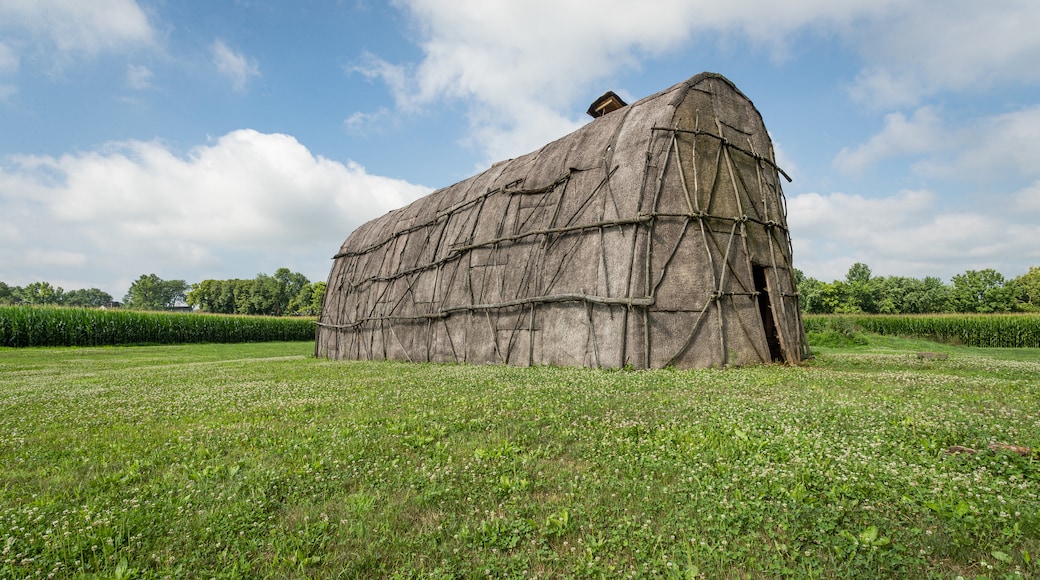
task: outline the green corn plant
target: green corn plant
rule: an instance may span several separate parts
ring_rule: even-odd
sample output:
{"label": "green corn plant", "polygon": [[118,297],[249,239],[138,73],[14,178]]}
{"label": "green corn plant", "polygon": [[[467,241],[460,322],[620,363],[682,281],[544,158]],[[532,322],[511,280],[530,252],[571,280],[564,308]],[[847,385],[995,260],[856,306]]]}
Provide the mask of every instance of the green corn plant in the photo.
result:
{"label": "green corn plant", "polygon": [[54,346],[94,346],[132,344],[217,343],[314,340],[314,321],[308,318],[235,316],[191,313],[175,313],[27,306],[2,306],[0,310],[0,346],[15,347]]}
{"label": "green corn plant", "polygon": [[845,324],[855,325],[868,332],[885,335],[912,336],[928,338],[941,342],[988,348],[1040,348],[1040,315],[1034,314],[936,314],[932,315],[805,315],[804,321],[807,332],[822,331],[835,325],[835,320],[843,320]]}

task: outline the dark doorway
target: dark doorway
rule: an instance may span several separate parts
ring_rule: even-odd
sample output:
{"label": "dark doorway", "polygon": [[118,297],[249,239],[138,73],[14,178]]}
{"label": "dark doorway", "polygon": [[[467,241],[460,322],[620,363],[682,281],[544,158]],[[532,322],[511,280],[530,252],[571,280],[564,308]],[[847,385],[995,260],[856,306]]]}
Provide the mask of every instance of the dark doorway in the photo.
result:
{"label": "dark doorway", "polygon": [[755,289],[758,293],[758,305],[769,349],[771,360],[777,362],[785,361],[778,334],[769,294],[765,267],[754,264],[752,266]]}

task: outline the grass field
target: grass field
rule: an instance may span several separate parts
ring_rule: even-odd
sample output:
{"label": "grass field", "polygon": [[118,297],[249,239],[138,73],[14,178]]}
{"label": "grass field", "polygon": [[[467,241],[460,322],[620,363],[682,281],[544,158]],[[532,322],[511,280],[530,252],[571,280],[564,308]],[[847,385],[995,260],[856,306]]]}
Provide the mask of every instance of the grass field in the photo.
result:
{"label": "grass field", "polygon": [[[1040,349],[975,349],[871,336],[863,346],[818,349],[816,361],[801,367],[768,366],[702,371],[629,371],[328,361],[311,358],[313,343],[22,349],[0,349],[0,578],[306,577],[310,578],[601,577],[737,578],[1040,577],[1040,460],[987,448],[993,442],[1040,448]],[[918,359],[918,351],[942,351],[948,358]],[[978,453],[945,453],[954,444]]]}

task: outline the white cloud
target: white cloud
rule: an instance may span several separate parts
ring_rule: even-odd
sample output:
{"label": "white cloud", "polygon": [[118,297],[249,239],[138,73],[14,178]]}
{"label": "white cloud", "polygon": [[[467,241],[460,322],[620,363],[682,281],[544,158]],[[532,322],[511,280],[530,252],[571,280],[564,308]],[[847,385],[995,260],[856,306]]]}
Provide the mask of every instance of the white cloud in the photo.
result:
{"label": "white cloud", "polygon": [[154,73],[147,67],[142,65],[129,64],[127,67],[126,78],[126,83],[128,87],[137,90],[145,90],[152,87],[151,81],[154,77]]}
{"label": "white cloud", "polygon": [[46,48],[54,48],[57,52],[50,61],[60,62],[66,59],[81,56],[93,56],[101,52],[121,49],[130,45],[151,44],[154,40],[155,32],[146,14],[134,0],[92,0],[88,2],[80,0],[4,0],[0,5],[0,29],[15,29],[28,31],[31,43],[39,42]]}
{"label": "white cloud", "polygon": [[933,192],[922,190],[915,191],[907,190],[886,198],[875,199],[852,194],[838,193],[823,195],[816,193],[807,193],[794,196],[788,200],[788,221],[791,228],[815,236],[861,238],[871,236],[872,232],[903,226],[909,223],[918,223],[933,210],[937,197]]}
{"label": "white cloud", "polygon": [[[586,119],[567,117],[576,100],[600,89],[595,82],[626,69],[638,68],[641,59],[674,51],[699,40],[722,41],[769,56],[785,53],[802,33],[832,36],[861,55],[865,65],[849,90],[858,98],[877,106],[917,104],[922,97],[943,90],[963,90],[1003,83],[1034,83],[1040,81],[1040,37],[1032,29],[1040,19],[1040,4],[1032,0],[1007,0],[998,7],[972,0],[925,0],[909,3],[896,0],[806,0],[795,3],[754,0],[723,3],[704,0],[662,0],[650,3],[612,0],[562,2],[548,0],[486,2],[482,0],[397,0],[396,4],[411,16],[419,32],[424,57],[419,63],[393,64],[367,52],[351,70],[387,82],[401,110],[415,109],[442,99],[458,99],[469,106],[472,138],[492,160],[515,156],[533,149],[573,129]],[[862,151],[863,161],[884,151]],[[847,160],[852,166],[862,162],[854,157]]]}
{"label": "white cloud", "polygon": [[1013,198],[1015,203],[1014,208],[1020,211],[1031,212],[1036,212],[1040,213],[1040,179],[1030,185],[1014,194]]}
{"label": "white cloud", "polygon": [[993,174],[1009,171],[1022,175],[1035,176],[1040,174],[1040,105],[978,120],[962,130],[961,149],[955,161],[946,169],[947,173],[958,175],[974,173]]}
{"label": "white cloud", "polygon": [[773,145],[775,162],[780,169],[794,180],[799,180],[801,176],[801,170],[795,162],[793,157],[789,156],[782,143],[778,141],[770,134]]}
{"label": "white cloud", "polygon": [[352,114],[344,120],[344,129],[350,134],[362,136],[367,135],[373,132],[379,132],[386,123],[393,123],[394,119],[390,110],[383,106],[374,113],[356,112]]}
{"label": "white cloud", "polygon": [[870,66],[860,71],[849,90],[850,94],[856,101],[870,103],[873,107],[884,108],[890,108],[914,105],[918,102],[922,94],[926,92],[919,77],[907,74],[897,76],[895,72],[883,66]]}
{"label": "white cloud", "polygon": [[0,41],[0,100],[4,99],[14,94],[17,90],[15,85],[3,81],[3,76],[16,73],[20,65],[20,60],[18,55],[9,46]]}
{"label": "white cloud", "polygon": [[845,23],[888,5],[890,1],[833,2],[812,0],[792,5],[767,1],[722,3],[702,1],[672,0],[638,3],[625,0],[607,0],[563,3],[552,0],[532,0],[488,3],[480,0],[445,2],[434,0],[399,0],[420,29],[424,59],[414,66],[394,65],[367,54],[354,70],[387,82],[401,110],[419,107],[441,99],[460,99],[469,104],[472,138],[495,160],[525,153],[587,122],[564,115],[578,97],[587,97],[594,83],[620,70],[637,68],[641,58],[675,50],[702,34],[733,33],[769,54],[784,46],[791,31],[811,23]]}
{"label": "white cloud", "polygon": [[795,264],[809,275],[826,280],[841,279],[851,264],[858,261],[866,263],[879,275],[938,276],[946,278],[969,269],[992,268],[1008,273],[1021,270],[1040,257],[1040,225],[1000,211],[1000,202],[984,213],[967,213],[945,210],[937,195],[928,191],[903,191],[887,197],[873,198],[841,193],[828,194],[809,193],[793,196],[788,201],[788,220],[795,243]]}
{"label": "white cloud", "polygon": [[5,74],[13,74],[18,70],[20,62],[19,56],[6,44],[0,41],[0,75]]}
{"label": "white cloud", "polygon": [[925,153],[941,149],[949,142],[941,119],[933,107],[922,107],[914,112],[910,120],[900,113],[893,113],[886,116],[884,129],[865,143],[854,148],[843,148],[835,158],[834,163],[842,171],[857,173],[886,158],[900,155]]}
{"label": "white cloud", "polygon": [[290,136],[239,129],[180,156],[163,143],[133,141],[110,144],[96,151],[60,156],[27,156],[11,158],[6,168],[0,167],[0,213],[12,217],[2,237],[16,241],[1,253],[5,264],[0,279],[21,285],[37,279],[55,280],[81,277],[83,287],[97,286],[117,294],[126,288],[113,288],[113,280],[132,280],[143,273],[154,272],[165,278],[184,278],[194,281],[208,277],[250,276],[286,265],[319,280],[327,274],[330,258],[351,230],[364,222],[428,193],[429,189],[398,180],[368,174],[363,167],[352,162],[344,164],[315,155]]}
{"label": "white cloud", "polygon": [[229,48],[221,39],[216,39],[211,46],[211,52],[214,65],[219,72],[231,80],[233,88],[240,92],[245,90],[247,84],[252,78],[260,76],[260,72],[258,64],[255,60]]}
{"label": "white cloud", "polygon": [[27,252],[26,257],[28,261],[40,266],[55,266],[59,267],[82,266],[87,262],[87,258],[83,253],[63,250],[48,250],[36,248],[32,248]]}
{"label": "white cloud", "polygon": [[854,97],[878,107],[898,106],[916,103],[923,97],[945,90],[983,90],[1002,83],[1040,83],[1040,35],[1036,34],[1036,23],[1040,21],[1040,4],[1032,0],[1003,0],[998,4],[964,0],[927,0],[894,4],[855,33],[859,49],[869,64],[858,77],[851,90]]}
{"label": "white cloud", "polygon": [[401,65],[395,65],[386,61],[371,53],[366,51],[360,57],[357,61],[344,68],[347,73],[358,73],[370,80],[381,80],[388,86],[396,98],[398,106],[405,108],[409,108],[413,106],[412,100],[408,94],[408,73],[405,67]]}
{"label": "white cloud", "polygon": [[911,165],[916,173],[925,177],[974,182],[999,182],[1040,175],[1040,138],[1040,105],[1006,113],[970,119],[959,123],[941,117],[933,106],[920,107],[908,118],[900,112],[885,115],[883,129],[863,143],[856,146],[843,148],[834,159],[834,166],[845,173],[859,173],[886,159],[907,156],[920,158]]}

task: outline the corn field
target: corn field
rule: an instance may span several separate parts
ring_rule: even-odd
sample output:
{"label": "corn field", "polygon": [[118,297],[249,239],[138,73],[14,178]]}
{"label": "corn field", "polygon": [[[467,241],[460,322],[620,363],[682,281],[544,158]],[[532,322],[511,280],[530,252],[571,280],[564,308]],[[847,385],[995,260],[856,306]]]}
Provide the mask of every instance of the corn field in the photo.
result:
{"label": "corn field", "polygon": [[239,316],[190,313],[175,313],[23,306],[0,306],[0,347],[67,346],[89,346],[142,344],[222,343],[313,340],[315,335],[314,321],[310,318]]}
{"label": "corn field", "polygon": [[804,315],[803,319],[807,332],[820,332],[838,327],[857,327],[865,331],[883,335],[912,336],[926,338],[945,343],[988,348],[1040,348],[1040,314],[947,314],[925,315],[854,315]]}

